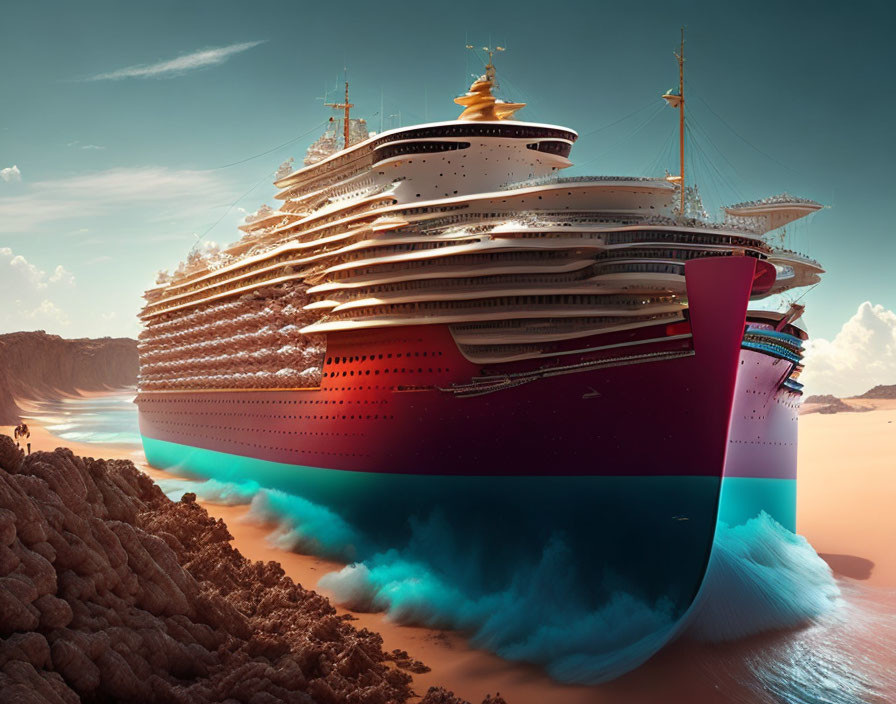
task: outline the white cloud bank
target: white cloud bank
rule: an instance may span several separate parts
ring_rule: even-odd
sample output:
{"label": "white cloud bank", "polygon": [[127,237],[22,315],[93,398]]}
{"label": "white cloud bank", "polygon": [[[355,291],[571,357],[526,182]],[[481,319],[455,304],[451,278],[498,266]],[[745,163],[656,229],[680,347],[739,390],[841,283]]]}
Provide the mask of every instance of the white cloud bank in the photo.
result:
{"label": "white cloud bank", "polygon": [[153,64],[131,66],[106,73],[98,74],[87,79],[91,81],[108,80],[119,80],[129,78],[167,78],[179,76],[189,71],[221,64],[225,62],[232,56],[262,44],[265,40],[232,44],[228,46],[203,49],[174,59],[163,61]]}
{"label": "white cloud bank", "polygon": [[14,166],[0,169],[0,178],[5,182],[21,182],[21,171],[17,165],[12,165]]}
{"label": "white cloud bank", "polygon": [[61,265],[56,266],[50,275],[7,247],[1,247],[0,252],[0,298],[3,302],[0,312],[0,331],[43,328],[51,331],[63,329],[69,325],[69,319],[62,307],[54,301],[67,297],[69,291],[75,284],[75,277]]}
{"label": "white cloud bank", "polygon": [[809,340],[806,346],[805,369],[800,378],[809,394],[832,394],[842,397],[858,395],[879,384],[896,384],[896,313],[881,306],[866,301],[859,306],[857,311],[842,327],[833,340],[819,339]]}

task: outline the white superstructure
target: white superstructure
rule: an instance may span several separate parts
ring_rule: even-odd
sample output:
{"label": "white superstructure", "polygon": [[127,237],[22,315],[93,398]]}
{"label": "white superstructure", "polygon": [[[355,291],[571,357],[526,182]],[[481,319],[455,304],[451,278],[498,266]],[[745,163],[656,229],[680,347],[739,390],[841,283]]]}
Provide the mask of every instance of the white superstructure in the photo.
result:
{"label": "white superstructure", "polygon": [[[181,274],[146,293],[143,386],[155,389],[210,374],[226,380],[236,374],[232,356],[245,353],[267,358],[250,381],[264,386],[269,375],[286,371],[291,380],[315,366],[304,350],[323,348],[316,335],[363,328],[448,323],[465,356],[478,361],[539,357],[551,341],[681,318],[687,305],[683,265],[691,258],[744,254],[774,263],[778,279],[757,297],[815,283],[823,269],[810,258],[771,247],[762,234],[820,208],[820,204],[787,196],[731,206],[720,224],[689,216],[703,210],[685,205],[681,181],[674,178],[590,177],[562,178],[578,133],[565,127],[513,120],[522,104],[502,102],[493,97],[494,69],[490,62],[485,73],[458,102],[466,108],[457,120],[400,128],[369,137],[359,124],[345,131],[341,145],[335,124],[311,148],[302,169],[284,168],[276,182],[278,207],[263,207],[240,228],[246,235],[208,262],[194,260]],[[278,339],[288,344],[271,352]]]}

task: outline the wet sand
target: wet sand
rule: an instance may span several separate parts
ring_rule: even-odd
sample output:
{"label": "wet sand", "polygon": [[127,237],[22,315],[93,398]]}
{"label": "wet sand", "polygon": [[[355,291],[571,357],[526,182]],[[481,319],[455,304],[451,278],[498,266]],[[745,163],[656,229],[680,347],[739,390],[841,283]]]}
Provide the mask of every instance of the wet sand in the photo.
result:
{"label": "wet sand", "polygon": [[[598,704],[604,702],[755,702],[746,661],[764,657],[773,658],[787,646],[788,634],[772,634],[730,644],[710,645],[681,640],[666,648],[639,669],[607,684],[592,687],[559,685],[537,667],[507,662],[492,654],[472,648],[461,633],[393,624],[381,615],[351,612],[357,625],[379,632],[384,640],[384,650],[403,649],[432,668],[430,673],[414,675],[414,689],[421,694],[437,682],[472,702],[480,702],[486,693],[500,692],[512,704]],[[806,536],[844,582],[879,587],[896,587],[896,553],[891,546],[896,524],[896,401],[874,401],[875,410],[864,413],[806,414],[800,421],[798,532]],[[279,561],[289,576],[306,587],[316,589],[319,577],[342,566],[316,557],[287,552],[272,546],[266,539],[274,527],[245,522],[248,506],[226,506],[202,502],[211,515],[224,519],[234,537],[234,544],[248,559]],[[129,459],[154,479],[171,479],[172,475],[147,466],[141,450],[70,442],[53,437],[42,426],[30,424],[33,450],[65,446],[82,455]],[[0,431],[12,435],[12,427],[0,427]]]}

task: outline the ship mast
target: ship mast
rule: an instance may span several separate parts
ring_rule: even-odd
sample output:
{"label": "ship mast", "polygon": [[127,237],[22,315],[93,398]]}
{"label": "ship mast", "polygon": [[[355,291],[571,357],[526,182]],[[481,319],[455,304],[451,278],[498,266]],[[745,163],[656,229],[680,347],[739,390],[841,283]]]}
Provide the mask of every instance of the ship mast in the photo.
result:
{"label": "ship mast", "polygon": [[679,65],[679,110],[680,172],[680,202],[681,214],[684,215],[685,205],[685,101],[683,89],[684,40],[684,26],[681,29],[681,38],[680,51],[675,54]]}
{"label": "ship mast", "polygon": [[325,103],[326,106],[335,109],[344,109],[343,131],[344,135],[344,148],[348,148],[350,145],[350,108],[355,106],[349,102],[349,83],[346,79],[345,84],[345,97],[343,103]]}
{"label": "ship mast", "polygon": [[680,211],[683,215],[685,208],[685,120],[683,82],[684,48],[684,28],[682,26],[680,50],[674,54],[678,62],[679,70],[679,83],[678,90],[670,90],[662,96],[670,106],[679,110],[679,145],[680,167],[679,175],[667,177],[669,181],[676,182],[680,185]]}

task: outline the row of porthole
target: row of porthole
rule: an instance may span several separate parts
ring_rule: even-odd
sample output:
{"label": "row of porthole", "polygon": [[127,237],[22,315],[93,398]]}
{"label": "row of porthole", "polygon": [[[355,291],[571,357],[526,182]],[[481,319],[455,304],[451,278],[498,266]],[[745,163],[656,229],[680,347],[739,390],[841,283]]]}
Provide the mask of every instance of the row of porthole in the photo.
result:
{"label": "row of porthole", "polygon": [[[415,373],[415,369],[401,368],[393,368],[391,373]],[[323,377],[336,377],[340,376],[340,372],[324,372],[320,375]],[[341,371],[341,377],[351,376],[355,376],[355,370]],[[442,368],[438,368],[435,370],[432,368],[428,368],[428,373],[442,372]],[[372,374],[370,369],[363,371],[363,375],[368,375]],[[423,373],[425,369],[421,368],[417,368],[416,373]],[[373,370],[374,375],[379,375],[381,370]],[[382,372],[386,374],[390,373],[390,369],[386,368]],[[361,369],[357,373],[360,377],[362,374]]]}
{"label": "row of porthole", "polygon": [[[228,404],[243,405],[247,404],[288,405],[294,405],[307,402],[292,400],[258,400],[238,398],[231,399],[209,398],[196,399],[194,398],[157,398],[150,397],[138,399],[142,403],[162,403],[166,404],[177,403],[221,404]],[[245,393],[241,390],[233,390],[236,392]],[[198,391],[194,393],[202,393],[204,392]],[[315,390],[318,394],[322,392]],[[310,400],[306,403],[313,403]],[[314,401],[315,404],[320,401]],[[337,403],[334,399],[333,403]]]}
{"label": "row of porthole", "polygon": [[[216,430],[232,432],[271,433],[277,435],[318,435],[322,437],[366,437],[368,433],[334,433],[316,432],[292,430],[278,430],[274,428],[260,428],[232,427],[221,425],[209,425],[202,423],[181,423],[174,421],[157,421],[159,425],[166,425],[175,428],[202,428],[206,430]],[[394,416],[384,416],[380,419],[378,415],[375,420],[395,420]],[[359,415],[358,420],[363,420]],[[337,416],[333,416],[334,421]]]}
{"label": "row of porthole", "polygon": [[302,431],[288,431],[273,429],[261,428],[230,427],[201,424],[185,424],[160,421],[159,425],[172,425],[177,428],[190,427],[211,430],[237,432],[242,431],[256,433],[260,432],[284,435],[299,435],[329,437],[366,437],[367,433],[337,433]]}
{"label": "row of porthole", "polygon": [[[267,432],[274,432],[261,427],[252,426],[248,427],[244,426],[238,427],[209,426],[204,424],[188,423],[183,423],[182,421],[156,420],[157,423],[168,425],[176,425],[180,427],[213,427],[217,429],[232,430],[239,430]],[[294,417],[297,420],[355,420],[357,416],[353,415],[349,416],[345,415],[340,416],[336,415],[331,416],[327,415],[305,415]],[[358,413],[357,420],[394,420],[394,415],[388,415],[384,414],[381,419],[379,414],[373,415],[367,414],[366,417]],[[256,419],[256,416],[251,416],[252,419]]]}
{"label": "row of porthole", "polygon": [[[369,453],[353,453],[333,452],[302,449],[272,447],[266,444],[250,443],[237,440],[227,439],[224,442],[263,449],[294,453],[295,454],[326,455],[330,456],[351,457],[370,457]],[[221,441],[221,439],[211,436],[198,435],[202,439],[216,441]]]}
{"label": "row of porthole", "polygon": [[770,441],[736,440],[733,439],[728,442],[735,444],[759,444],[773,446],[791,446],[795,443],[774,442]]}
{"label": "row of porthole", "polygon": [[[327,365],[333,364],[362,362],[394,358],[392,353],[386,353],[386,354],[353,356],[343,357],[328,357],[326,361]],[[422,356],[424,357],[428,356],[428,351],[423,351],[422,355],[418,350],[412,354],[416,357]],[[442,356],[444,352],[438,351],[433,351],[432,356]],[[395,354],[395,358],[401,358],[403,353],[400,352]],[[405,356],[409,358],[413,355],[408,351]]]}
{"label": "row of porthole", "polygon": [[[326,405],[331,404],[344,404],[346,400],[325,400],[303,401],[281,400],[259,401],[247,401],[239,399],[171,399],[145,398],[140,401],[146,403],[163,403],[167,404],[172,403],[229,404],[258,403],[287,405],[306,404],[322,404]],[[379,400],[353,400],[348,403],[367,404],[383,404],[387,403],[388,399],[381,399]],[[394,390],[394,386],[384,387],[366,387],[372,389]],[[354,387],[345,387],[347,390]]]}
{"label": "row of porthole", "polygon": [[[150,413],[171,413],[177,415],[184,415],[198,413],[211,416],[233,416],[244,415],[241,411],[227,412],[217,412],[188,410],[182,411],[160,410],[146,412]],[[357,405],[382,405],[387,403],[388,399],[371,400],[367,399],[353,400],[348,402],[350,406],[353,403]],[[322,400],[324,401],[307,402],[310,404],[337,405],[341,405],[345,404],[345,400],[334,401]],[[270,415],[252,414],[256,418],[281,418],[285,419],[298,417],[287,415]],[[300,402],[302,405],[306,402]]]}
{"label": "row of porthole", "polygon": [[[205,417],[245,417],[244,413],[225,413],[178,411],[157,411],[147,413],[151,417],[160,415],[167,416],[187,416],[192,417],[198,415]],[[302,416],[294,415],[276,415],[252,414],[251,418],[255,420],[261,419],[276,420],[293,420],[306,419],[312,417],[306,415]]]}

